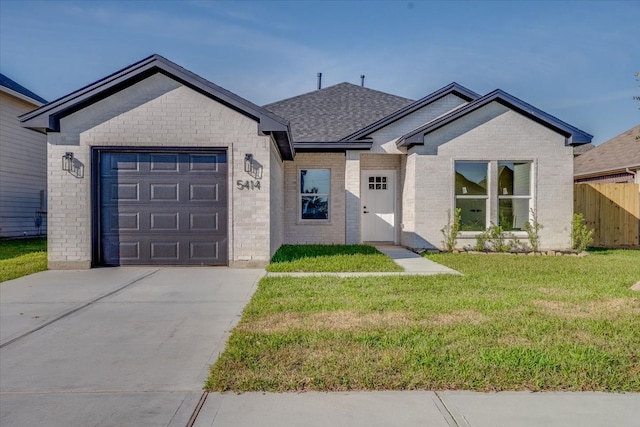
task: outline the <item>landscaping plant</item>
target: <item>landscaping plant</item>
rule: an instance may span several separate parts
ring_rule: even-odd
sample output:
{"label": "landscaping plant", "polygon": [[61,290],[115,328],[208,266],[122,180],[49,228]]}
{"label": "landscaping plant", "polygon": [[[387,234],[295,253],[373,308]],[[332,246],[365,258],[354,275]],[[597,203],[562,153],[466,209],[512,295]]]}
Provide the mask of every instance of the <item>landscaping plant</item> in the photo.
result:
{"label": "landscaping plant", "polygon": [[527,234],[530,247],[534,251],[538,251],[540,242],[539,232],[545,227],[539,223],[536,211],[530,208],[531,216],[531,220],[524,224],[524,228]]}
{"label": "landscaping plant", "polygon": [[593,242],[593,236],[594,230],[589,230],[581,213],[574,213],[573,217],[571,238],[572,240],[572,245],[573,249],[577,252],[581,252],[585,251],[588,246]]}
{"label": "landscaping plant", "polygon": [[451,216],[451,211],[447,209],[447,223],[444,228],[440,230],[444,237],[444,241],[442,242],[446,250],[450,252],[454,250],[457,243],[457,237],[459,233],[460,229],[461,213],[461,208],[455,208],[453,218]]}

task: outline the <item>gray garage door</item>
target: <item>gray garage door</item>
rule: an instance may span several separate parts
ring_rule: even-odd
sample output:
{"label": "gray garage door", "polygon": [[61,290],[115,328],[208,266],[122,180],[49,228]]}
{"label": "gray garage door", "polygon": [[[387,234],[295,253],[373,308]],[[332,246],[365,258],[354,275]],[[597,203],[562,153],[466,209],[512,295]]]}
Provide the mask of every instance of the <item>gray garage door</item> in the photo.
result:
{"label": "gray garage door", "polygon": [[227,165],[225,152],[100,152],[99,194],[100,262],[104,265],[227,265]]}

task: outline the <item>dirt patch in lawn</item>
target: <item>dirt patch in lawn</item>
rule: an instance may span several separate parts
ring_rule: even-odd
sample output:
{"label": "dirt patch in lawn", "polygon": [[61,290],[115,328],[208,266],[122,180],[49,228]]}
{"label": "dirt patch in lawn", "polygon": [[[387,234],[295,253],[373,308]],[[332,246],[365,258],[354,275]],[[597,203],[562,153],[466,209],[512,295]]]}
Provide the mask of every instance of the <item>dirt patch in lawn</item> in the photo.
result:
{"label": "dirt patch in lawn", "polygon": [[361,313],[345,310],[341,311],[312,313],[305,314],[299,313],[279,313],[267,315],[240,325],[239,328],[244,331],[266,333],[281,333],[293,330],[310,330],[314,331],[323,330],[348,331],[378,328],[392,328],[418,326],[444,326],[462,323],[475,325],[487,321],[488,317],[479,312],[471,310],[464,310],[437,314],[425,319],[418,320],[405,312]]}
{"label": "dirt patch in lawn", "polygon": [[612,298],[598,301],[594,301],[581,305],[559,301],[538,300],[532,302],[546,313],[559,317],[572,318],[611,318],[621,314],[629,314],[640,315],[640,299],[636,298]]}

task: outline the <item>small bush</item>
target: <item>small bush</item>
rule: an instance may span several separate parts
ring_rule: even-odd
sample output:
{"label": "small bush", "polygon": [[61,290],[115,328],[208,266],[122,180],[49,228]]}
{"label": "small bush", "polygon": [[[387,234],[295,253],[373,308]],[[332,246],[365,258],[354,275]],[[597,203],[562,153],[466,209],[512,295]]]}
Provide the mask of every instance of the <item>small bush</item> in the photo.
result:
{"label": "small bush", "polygon": [[585,223],[584,216],[580,213],[574,213],[573,217],[571,239],[572,237],[572,245],[573,249],[577,252],[581,252],[585,250],[593,241],[593,236],[594,230],[589,230]]}
{"label": "small bush", "polygon": [[460,230],[461,210],[459,207],[454,210],[454,215],[452,220],[450,209],[447,212],[447,223],[444,228],[440,230],[444,237],[443,245],[447,251],[453,251],[457,243],[457,237]]}
{"label": "small bush", "polygon": [[524,224],[524,228],[527,233],[528,237],[529,245],[533,251],[538,251],[540,243],[540,239],[539,232],[545,227],[538,222],[537,213],[532,209],[530,209],[531,215],[531,220]]}

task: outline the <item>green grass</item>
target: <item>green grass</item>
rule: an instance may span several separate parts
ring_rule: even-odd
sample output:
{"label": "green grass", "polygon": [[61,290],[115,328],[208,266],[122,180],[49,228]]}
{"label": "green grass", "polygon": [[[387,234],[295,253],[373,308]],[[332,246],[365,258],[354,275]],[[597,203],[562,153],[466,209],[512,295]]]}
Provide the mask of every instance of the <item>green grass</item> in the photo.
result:
{"label": "green grass", "polygon": [[0,240],[0,282],[6,281],[47,269],[46,238],[36,238],[34,239],[4,240]]}
{"label": "green grass", "polygon": [[403,270],[394,261],[371,246],[365,245],[283,245],[274,255],[266,271],[275,272],[390,272]]}
{"label": "green grass", "polygon": [[640,294],[629,289],[640,277],[640,251],[613,250],[594,252],[588,257],[524,257],[503,255],[437,254],[428,258],[462,272],[464,276],[455,275],[351,278],[318,277],[312,278],[271,277],[263,279],[229,340],[227,348],[212,368],[206,387],[216,391],[295,391],[308,390],[331,391],[358,390],[460,389],[484,391],[495,390],[565,390],[640,391]]}

